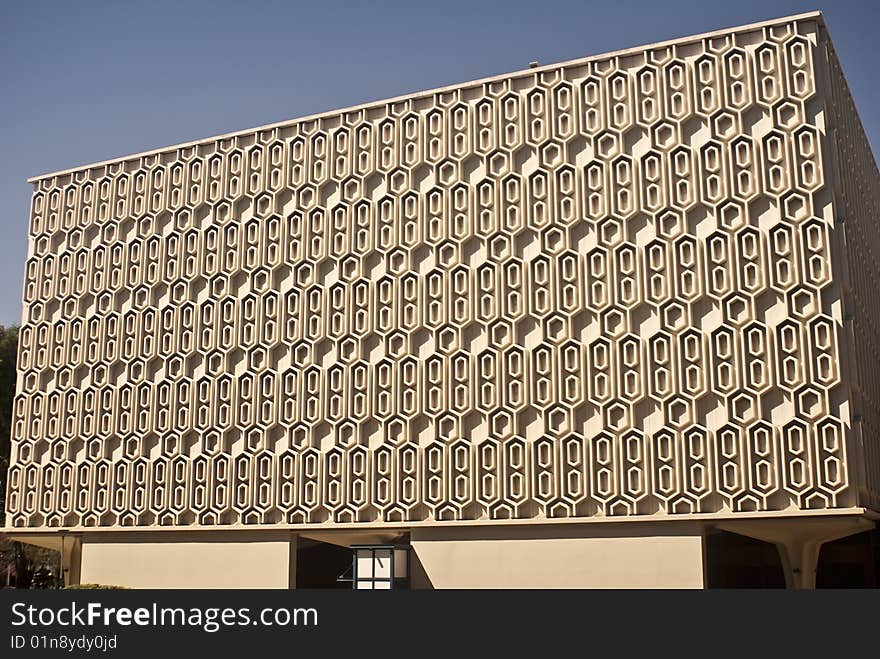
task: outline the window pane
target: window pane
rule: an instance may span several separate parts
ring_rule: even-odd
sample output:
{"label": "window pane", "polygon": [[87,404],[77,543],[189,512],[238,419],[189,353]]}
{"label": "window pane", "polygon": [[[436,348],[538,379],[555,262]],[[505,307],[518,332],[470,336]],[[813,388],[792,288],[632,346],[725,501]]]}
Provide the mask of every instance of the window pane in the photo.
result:
{"label": "window pane", "polygon": [[372,578],[373,574],[373,563],[372,552],[369,550],[357,550],[356,567],[356,574],[358,579],[365,578]]}
{"label": "window pane", "polygon": [[391,578],[391,556],[390,551],[381,550],[376,552],[375,562],[374,563],[375,577],[380,578]]}

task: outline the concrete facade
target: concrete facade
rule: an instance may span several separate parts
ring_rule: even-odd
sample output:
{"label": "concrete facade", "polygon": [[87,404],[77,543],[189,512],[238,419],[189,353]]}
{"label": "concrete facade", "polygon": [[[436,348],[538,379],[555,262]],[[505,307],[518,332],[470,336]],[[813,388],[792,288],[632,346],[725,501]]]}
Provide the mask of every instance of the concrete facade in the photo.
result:
{"label": "concrete facade", "polygon": [[[703,535],[716,527],[779,545],[790,586],[809,586],[821,542],[872,527],[880,506],[877,316],[869,302],[880,281],[880,247],[874,222],[880,202],[880,178],[820,13],[808,14],[505,75],[36,177],[32,204],[6,527],[12,534],[52,544],[67,533],[81,549],[81,577],[145,585],[289,585],[295,545],[272,534],[358,538],[408,535],[425,583],[437,586],[703,587]],[[222,570],[251,554],[272,567],[259,580]],[[198,539],[220,527],[227,544]],[[136,575],[125,575],[126,556],[138,554]],[[167,541],[169,532],[195,534],[193,542]]]}

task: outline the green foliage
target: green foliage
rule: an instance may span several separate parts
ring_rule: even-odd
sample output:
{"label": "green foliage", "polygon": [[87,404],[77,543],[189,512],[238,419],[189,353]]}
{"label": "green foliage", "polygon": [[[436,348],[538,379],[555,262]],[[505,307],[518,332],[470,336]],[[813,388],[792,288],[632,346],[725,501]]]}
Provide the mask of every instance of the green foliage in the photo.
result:
{"label": "green foliage", "polygon": [[60,555],[57,551],[37,546],[12,541],[0,534],[0,587],[8,585],[18,588],[55,588],[61,585]]}

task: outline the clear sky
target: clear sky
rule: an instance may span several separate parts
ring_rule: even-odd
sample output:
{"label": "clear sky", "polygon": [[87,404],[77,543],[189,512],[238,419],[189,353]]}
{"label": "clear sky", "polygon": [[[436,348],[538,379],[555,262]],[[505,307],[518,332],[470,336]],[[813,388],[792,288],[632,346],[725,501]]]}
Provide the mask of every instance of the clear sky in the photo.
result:
{"label": "clear sky", "polygon": [[880,146],[880,46],[875,35],[880,21],[880,3],[875,0],[834,0],[825,6],[794,0],[504,0],[363,1],[227,0],[72,1],[4,0],[0,4],[0,221],[0,324],[18,323],[21,313],[21,295],[30,191],[25,179],[38,174],[346,106],[526,68],[533,59],[545,64],[818,9],[822,9],[874,151]]}

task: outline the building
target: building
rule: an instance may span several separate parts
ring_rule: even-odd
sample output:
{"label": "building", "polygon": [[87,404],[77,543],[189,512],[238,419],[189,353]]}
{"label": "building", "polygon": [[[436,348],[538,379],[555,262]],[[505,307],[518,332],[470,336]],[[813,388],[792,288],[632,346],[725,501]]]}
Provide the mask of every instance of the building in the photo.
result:
{"label": "building", "polygon": [[880,286],[880,243],[876,229],[880,177],[820,13],[812,13],[504,75],[34,177],[6,530],[19,539],[62,549],[68,580],[134,586],[329,586],[352,560],[350,547],[363,545],[360,579],[399,547],[397,569],[411,587],[556,586],[700,587],[727,584],[774,561],[789,587],[814,586],[821,546],[850,536],[877,550],[874,522],[880,512],[879,319],[870,300]]}

